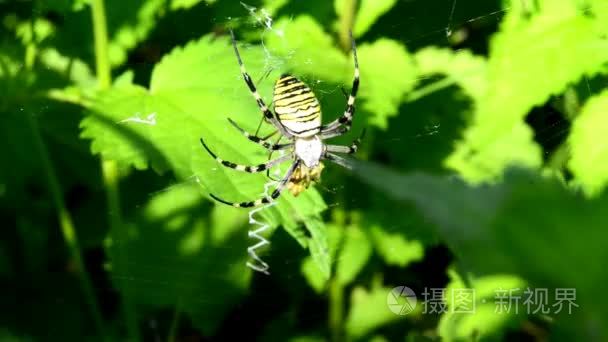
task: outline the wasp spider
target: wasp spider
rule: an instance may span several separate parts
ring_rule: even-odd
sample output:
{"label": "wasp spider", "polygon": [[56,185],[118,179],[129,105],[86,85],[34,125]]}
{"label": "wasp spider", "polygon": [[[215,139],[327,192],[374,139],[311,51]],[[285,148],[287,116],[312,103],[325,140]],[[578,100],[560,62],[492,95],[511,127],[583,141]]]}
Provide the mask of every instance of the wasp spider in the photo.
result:
{"label": "wasp spider", "polygon": [[359,84],[359,70],[355,42],[351,35],[352,48],[355,66],[353,83],[344,114],[329,124],[322,125],[320,105],[318,100],[307,85],[291,75],[282,74],[274,86],[274,114],[266,105],[257,90],[240,57],[233,32],[231,31],[232,43],[243,78],[263,114],[266,121],[270,122],[281,136],[291,141],[285,144],[271,143],[267,141],[269,137],[262,138],[249,134],[230,119],[227,120],[248,139],[264,147],[270,151],[286,150],[290,153],[265,163],[253,166],[240,165],[220,158],[210,150],[201,137],[200,141],[207,152],[220,163],[226,167],[250,173],[262,172],[286,161],[294,162],[271,194],[254,201],[233,203],[220,198],[212,194],[209,195],[219,202],[236,207],[254,207],[270,203],[279,197],[281,193],[286,187],[295,197],[313,183],[318,181],[323,167],[321,160],[326,159],[348,168],[346,160],[334,153],[352,154],[356,152],[360,139],[355,140],[351,146],[345,146],[325,144],[324,140],[342,135],[350,130],[355,110],[354,104]]}

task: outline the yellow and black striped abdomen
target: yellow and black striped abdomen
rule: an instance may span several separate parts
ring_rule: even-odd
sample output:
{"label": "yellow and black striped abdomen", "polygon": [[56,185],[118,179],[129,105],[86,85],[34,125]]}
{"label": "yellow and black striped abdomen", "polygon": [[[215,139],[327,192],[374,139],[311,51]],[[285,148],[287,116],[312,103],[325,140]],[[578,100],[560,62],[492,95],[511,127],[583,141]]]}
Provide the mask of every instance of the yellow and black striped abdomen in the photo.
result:
{"label": "yellow and black striped abdomen", "polygon": [[275,84],[273,101],[274,105],[274,109],[278,119],[287,130],[295,136],[300,137],[305,137],[314,135],[319,133],[321,125],[321,117],[320,104],[308,86],[294,77],[289,75],[282,75]]}

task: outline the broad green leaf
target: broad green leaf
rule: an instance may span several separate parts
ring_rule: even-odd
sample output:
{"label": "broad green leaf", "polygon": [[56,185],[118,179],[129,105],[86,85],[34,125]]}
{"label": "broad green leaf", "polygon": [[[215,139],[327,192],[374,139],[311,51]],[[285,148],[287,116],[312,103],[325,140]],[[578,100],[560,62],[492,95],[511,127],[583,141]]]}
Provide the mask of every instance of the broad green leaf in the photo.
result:
{"label": "broad green leaf", "polygon": [[383,129],[387,128],[389,118],[399,114],[399,106],[408,92],[412,90],[417,81],[417,73],[410,55],[403,45],[393,40],[385,39],[380,39],[370,44],[363,44],[358,48],[359,60],[361,71],[361,78],[360,95],[363,100],[360,107],[373,114],[369,122]]}
{"label": "broad green leaf", "polygon": [[64,76],[81,90],[93,88],[96,84],[96,79],[88,65],[80,60],[71,59],[62,55],[55,49],[50,48],[40,51],[39,56],[40,63],[42,63],[46,68]]}
{"label": "broad green leaf", "polygon": [[[467,94],[477,101],[480,100],[485,92],[487,84],[486,75],[486,61],[483,57],[473,55],[469,50],[462,50],[454,51],[449,49],[433,47],[427,47],[417,52],[414,56],[416,67],[421,78],[422,77],[437,74],[445,75],[445,80],[440,81],[444,87],[455,84],[462,88]],[[409,94],[410,98],[414,94]]]}
{"label": "broad green leaf", "polygon": [[113,1],[107,4],[108,17],[110,20],[108,24],[111,29],[112,34],[110,38],[109,53],[110,62],[115,66],[121,65],[126,61],[128,52],[147,37],[157,23],[158,19],[163,13],[165,5],[165,0],[149,0],[136,4],[140,6],[134,6],[127,1]]}
{"label": "broad green leaf", "polygon": [[392,289],[384,287],[377,287],[373,288],[369,291],[361,287],[355,287],[352,292],[350,306],[350,310],[346,319],[345,329],[350,338],[359,339],[365,336],[381,326],[403,319],[404,316],[397,315],[390,310],[387,304],[387,297]]}
{"label": "broad green leaf", "polygon": [[[326,236],[328,241],[323,243],[328,244],[328,249],[324,256],[328,260],[321,263],[334,262],[334,267],[335,279],[342,285],[347,285],[353,282],[357,275],[365,265],[371,256],[372,252],[372,247],[370,242],[359,226],[353,225],[345,227],[335,224],[328,224]],[[329,270],[325,273],[319,273],[317,268],[313,266],[313,259],[306,258],[303,262],[301,268],[304,275],[309,283],[318,293],[322,293],[329,278]],[[319,264],[318,260],[315,264]]]}
{"label": "broad green leaf", "polygon": [[592,11],[597,18],[598,29],[604,33],[604,34],[608,34],[608,25],[605,24],[608,22],[608,3],[602,0],[590,0],[588,2]]}
{"label": "broad green leaf", "polygon": [[[370,28],[378,19],[380,17],[391,9],[397,2],[396,0],[364,0],[360,1],[342,0],[334,0],[334,7],[336,14],[337,12],[338,19],[334,24],[336,31],[346,32],[350,29],[355,37],[359,37],[366,33]],[[355,26],[353,27],[346,27],[350,24]]]}
{"label": "broad green leaf", "polygon": [[[369,44],[362,43],[357,46],[361,73],[360,90],[358,100],[358,107],[374,115],[367,120],[371,123],[381,128],[386,128],[388,118],[397,115],[399,105],[407,92],[413,88],[416,82],[417,76],[411,57],[403,45],[395,41],[383,38]],[[267,43],[271,52],[285,57],[286,67],[299,75],[307,75],[324,82],[343,84],[349,87],[352,83],[354,66],[351,52],[345,54],[337,48],[332,38],[324,32],[321,26],[308,16],[300,16],[293,20],[281,20],[275,26],[282,31],[282,35],[272,34],[268,36]]]}
{"label": "broad green leaf", "polygon": [[354,66],[352,56],[345,54],[339,50],[332,37],[328,35],[318,23],[310,16],[303,15],[292,19],[280,19],[275,24],[275,28],[280,34],[275,33],[269,34],[266,38],[266,43],[271,53],[284,57],[285,69],[291,70],[299,76],[304,75],[317,78],[322,82],[341,83],[348,84],[352,82]]}
{"label": "broad green leaf", "polygon": [[408,240],[403,233],[392,229],[388,229],[377,224],[369,227],[370,235],[374,244],[374,248],[387,264],[403,267],[412,262],[419,261],[424,257],[424,247],[420,241],[416,240]]}
{"label": "broad green leaf", "polygon": [[[469,341],[473,339],[500,339],[507,328],[516,328],[526,313],[526,307],[523,306],[525,298],[523,294],[526,288],[526,283],[517,277],[506,275],[498,275],[486,276],[475,279],[468,287],[454,271],[449,271],[451,280],[446,289],[447,312],[441,316],[438,329],[442,341]],[[505,295],[513,295],[512,299],[503,299]],[[519,295],[522,300],[514,298]]]}
{"label": "broad green leaf", "polygon": [[372,254],[372,246],[367,236],[361,228],[353,225],[348,227],[341,227],[343,230],[343,235],[341,245],[336,260],[336,279],[343,285],[347,285],[353,282],[358,273],[361,271],[368,261]]}
{"label": "broad green leaf", "polygon": [[38,44],[46,38],[53,33],[54,29],[52,24],[48,20],[42,19],[38,19],[31,21],[29,20],[25,21],[21,21],[16,25],[15,30],[16,35],[21,41],[25,45],[32,44],[30,43]]}
{"label": "broad green leaf", "polygon": [[539,1],[538,7],[526,10],[515,7],[507,13],[500,30],[492,39],[487,69],[487,87],[484,94],[477,103],[473,123],[465,133],[463,141],[458,143],[456,151],[445,163],[450,167],[457,170],[469,181],[482,181],[498,176],[508,164],[518,164],[538,168],[542,162],[540,150],[532,138],[532,133],[523,121],[528,112],[535,106],[543,104],[552,96],[564,91],[566,87],[582,78],[599,72],[608,61],[608,42],[601,36],[593,17],[584,15],[573,1]]}
{"label": "broad green leaf", "polygon": [[353,34],[357,37],[359,37],[366,33],[370,28],[381,16],[387,12],[396,4],[397,0],[362,0],[356,16],[354,29],[353,30]]}
{"label": "broad green leaf", "polygon": [[571,158],[569,165],[577,180],[581,183],[588,194],[596,195],[600,193],[608,181],[608,139],[606,139],[605,133],[608,129],[608,118],[606,115],[608,112],[608,91],[605,91],[600,94],[589,99],[582,109],[573,124],[569,139],[569,143],[571,147]]}
{"label": "broad green leaf", "polygon": [[[138,169],[145,169],[150,165],[158,171],[171,170],[182,180],[196,180],[207,190],[232,202],[261,198],[265,186],[269,181],[264,174],[249,174],[226,168],[219,164],[200,146],[199,138],[203,137],[210,148],[223,159],[245,164],[257,164],[266,160],[269,154],[262,147],[250,142],[228,123],[227,118],[231,118],[253,133],[262,115],[241,77],[234,53],[227,39],[217,39],[207,36],[182,48],[175,49],[160,62],[153,71],[150,90],[138,86],[122,84],[98,96],[92,107],[92,114],[82,122],[82,136],[92,139],[92,152],[101,154],[106,158],[116,160],[124,167],[132,166]],[[326,208],[323,200],[314,189],[310,189],[296,199],[286,192],[282,195],[278,205],[260,212],[261,218],[272,226],[283,225],[302,246],[309,248],[322,273],[328,276],[329,261],[327,257],[324,226],[317,216]],[[263,74],[264,56],[261,47],[241,48],[242,57],[254,79]],[[269,93],[271,83],[260,83],[260,92],[263,96]],[[300,227],[306,225],[310,234],[302,235]],[[232,208],[233,213],[245,214],[247,210]]]}
{"label": "broad green leaf", "polygon": [[465,131],[465,141],[457,141],[455,151],[445,159],[446,166],[458,171],[461,176],[474,183],[498,176],[508,165],[517,164],[526,165],[532,167],[539,167],[542,160],[540,147],[534,141],[533,130],[521,120],[510,127],[509,131],[497,135],[494,140],[490,141],[482,148],[475,149],[469,142],[476,141],[478,135],[488,127],[475,124]]}
{"label": "broad green leaf", "polygon": [[324,292],[327,282],[327,278],[320,272],[318,267],[315,263],[312,257],[306,257],[302,262],[300,269],[303,276],[305,277],[308,284],[315,292],[319,294]]}
{"label": "broad green leaf", "polygon": [[[171,0],[170,7],[171,10],[188,9],[194,6],[203,1],[203,0]],[[208,3],[212,3],[216,1],[214,0],[204,0],[204,1]]]}
{"label": "broad green leaf", "polygon": [[327,233],[323,221],[319,218],[311,218],[304,223],[311,236],[312,237],[308,240],[308,244],[312,259],[314,260],[319,269],[321,277],[325,279],[329,278],[331,271],[331,258],[330,256],[327,238]]}
{"label": "broad green leaf", "polygon": [[268,13],[273,14],[275,13],[290,2],[290,0],[264,0],[263,3],[264,3],[264,7],[263,7]]}
{"label": "broad green leaf", "polygon": [[[531,287],[544,288],[576,288],[577,294],[576,304],[587,309],[573,312],[571,316],[563,312],[557,318],[561,327],[580,338],[591,336],[607,336],[608,332],[599,327],[586,331],[575,328],[583,324],[592,324],[607,317],[606,301],[598,299],[594,294],[602,291],[602,284],[608,280],[602,266],[588,260],[602,260],[608,256],[604,245],[608,237],[604,226],[607,219],[608,196],[604,193],[595,200],[585,200],[581,195],[570,193],[560,182],[531,175],[522,171],[507,173],[502,184],[472,187],[459,180],[419,174],[402,175],[369,164],[357,163],[354,171],[366,181],[384,191],[395,200],[413,202],[436,226],[438,232],[464,267],[475,275],[502,274],[511,274],[519,276],[529,282]],[[537,204],[543,202],[543,209],[538,211]]]}
{"label": "broad green leaf", "polygon": [[[303,259],[301,266],[301,271],[310,286],[318,293],[324,293],[329,277],[318,269],[312,256]],[[326,226],[326,231],[328,251],[328,258],[333,262],[338,262],[338,257],[339,247],[344,235],[343,228],[341,226],[331,223]]]}
{"label": "broad green leaf", "polygon": [[108,246],[111,262],[111,276],[117,287],[123,291],[123,295],[141,305],[163,308],[174,306],[183,313],[187,313],[193,323],[207,335],[211,335],[222,321],[224,316],[245,294],[252,275],[246,267],[248,239],[243,229],[246,220],[240,216],[230,215],[230,208],[223,206],[210,207],[208,201],[201,195],[199,186],[193,182],[175,185],[156,194],[131,217],[124,229],[126,233],[114,233],[111,237],[120,237],[120,240],[110,240]]}

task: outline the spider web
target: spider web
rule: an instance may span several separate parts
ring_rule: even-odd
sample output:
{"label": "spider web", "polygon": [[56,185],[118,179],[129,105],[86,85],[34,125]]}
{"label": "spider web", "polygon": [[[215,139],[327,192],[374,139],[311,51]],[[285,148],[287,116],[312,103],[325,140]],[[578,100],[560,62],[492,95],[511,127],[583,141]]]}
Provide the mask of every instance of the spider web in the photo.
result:
{"label": "spider web", "polygon": [[[402,42],[408,46],[419,47],[435,44],[442,45],[467,33],[467,27],[493,22],[498,22],[508,8],[490,11],[469,17],[460,17],[458,7],[464,4],[464,0],[441,1],[439,13],[445,13],[442,25],[414,33]],[[274,19],[264,7],[257,7],[241,1],[243,13],[241,17],[217,18],[218,21],[242,21],[262,30],[260,40],[264,50],[264,73],[251,75],[258,87],[265,82],[275,81],[270,75],[274,70],[280,70],[287,62],[264,43],[270,35],[286,41],[284,27],[277,27]],[[390,145],[399,144],[406,148],[417,149],[432,143],[437,138],[455,139],[452,135],[444,130],[443,119],[431,118],[417,121],[406,130],[394,129],[392,121],[390,127],[374,138],[374,144]],[[250,255],[246,265],[254,271],[270,275],[270,270],[274,265],[259,255],[263,251],[269,255],[273,255],[270,236],[271,224],[260,218],[259,213],[276,204],[274,203],[248,211],[250,245],[241,252]],[[349,203],[344,203],[345,199],[335,196],[347,190],[338,177],[344,177],[347,173],[342,170],[326,168],[325,173],[330,173],[330,181],[317,184],[316,188],[332,202],[327,203],[329,208],[345,206],[345,204],[357,206],[359,198],[348,199]],[[342,86],[349,90],[350,84],[341,85],[327,82],[323,79],[308,75],[301,78],[312,88],[316,96],[321,100],[339,97],[345,102],[342,93]],[[569,129],[567,119],[557,118],[545,130],[540,132],[540,139],[544,142],[560,139],[561,135]],[[301,260],[300,255],[281,259],[281,263],[292,267],[280,267],[280,273],[273,272],[273,277],[288,278],[295,277],[300,274],[299,264]],[[400,107],[400,113],[395,119],[395,126],[414,117],[410,116],[403,120],[405,113],[401,112],[406,107]],[[397,31],[419,19],[414,15],[393,29]],[[264,186],[263,195],[267,196],[269,191],[276,185],[276,181],[269,180]],[[233,98],[236,102],[241,100],[233,90],[225,89],[224,95]],[[286,166],[272,170],[273,176],[279,178],[285,173]],[[270,290],[256,292],[256,296],[273,298],[274,293]],[[358,113],[354,120],[357,122],[366,121],[365,113]],[[147,117],[143,115],[132,119],[130,123],[135,124]],[[269,132],[269,127],[265,125],[259,133],[263,135]],[[326,115],[325,122],[336,117],[324,111]],[[426,0],[415,0],[408,3],[430,3]],[[435,80],[428,79],[426,86],[431,88]],[[318,312],[310,315],[322,317],[326,314]],[[347,254],[341,254],[339,258],[344,259],[352,256]],[[287,58],[296,53],[294,49],[287,54]],[[193,175],[190,182],[197,182],[197,178]],[[155,268],[156,265],[135,265]],[[431,96],[437,92],[430,92],[424,96]],[[269,98],[265,98],[266,103],[270,104]],[[129,277],[130,281],[139,280]],[[337,264],[338,259],[331,261]],[[159,267],[158,272],[164,271]],[[368,80],[362,79],[362,83]],[[234,248],[227,246],[223,248]]]}
{"label": "spider web", "polygon": [[[415,0],[407,2],[414,4],[428,3],[429,8],[435,5],[443,9],[436,12],[444,14],[443,24],[418,32],[413,32],[411,36],[402,41],[407,46],[419,47],[436,44],[444,44],[454,37],[465,34],[466,28],[473,25],[499,21],[508,8],[490,11],[469,17],[459,16],[459,7],[467,2],[460,0],[454,0],[430,3],[427,1]],[[222,22],[239,22],[261,30],[260,42],[264,52],[264,72],[251,75],[257,86],[275,80],[270,76],[273,71],[281,69],[286,63],[285,57],[281,57],[264,43],[271,36],[277,37],[289,45],[284,31],[286,27],[277,27],[274,18],[266,8],[252,5],[247,2],[241,2],[242,16],[215,18]],[[405,133],[392,131],[390,128],[374,141],[389,144],[401,143],[414,149],[427,144],[431,140],[444,134],[441,120],[426,120],[415,125]],[[251,258],[247,265],[256,271],[268,272],[268,266],[257,253],[263,248],[268,248],[270,242],[265,234],[269,233],[269,222],[262,222],[258,214],[274,204],[248,211],[249,221],[251,225],[248,235],[253,241],[247,251]],[[339,98],[345,102],[342,92],[342,88],[349,89],[350,84],[341,85],[327,82],[321,78],[297,75],[312,88],[316,96],[322,101],[327,98]],[[338,182],[320,182],[315,187],[334,201],[327,203],[329,208],[343,206],[343,202],[331,195],[338,194],[345,190],[344,185]],[[551,130],[550,135],[542,138],[546,140],[552,140],[568,129],[566,120],[558,119],[546,130]],[[149,112],[129,119],[127,124],[149,124]],[[397,31],[417,20],[417,15],[411,15],[400,25],[392,28]],[[283,165],[274,169],[272,173],[275,178],[280,178],[287,166]],[[232,90],[226,88],[224,95],[232,98],[236,101],[241,100]],[[277,184],[270,179],[264,186],[264,195]],[[365,121],[365,113],[356,113],[355,122]],[[326,169],[325,173],[333,172],[343,176],[347,173],[336,168],[335,172]],[[263,125],[260,136],[269,132],[269,125]],[[324,111],[325,117],[324,122],[333,119],[332,114]],[[289,60],[297,51],[293,49],[286,54]],[[247,44],[239,40],[240,49],[247,49]],[[197,182],[197,177],[193,175],[190,182]],[[266,103],[271,105],[271,99],[265,98]],[[285,262],[296,262],[299,260],[295,258]],[[309,59],[303,63],[313,63]],[[346,254],[340,258],[348,258]],[[285,24],[290,25],[291,19]],[[368,81],[362,78],[362,83]],[[357,201],[356,198],[348,201]],[[240,74],[234,76],[241,78]]]}

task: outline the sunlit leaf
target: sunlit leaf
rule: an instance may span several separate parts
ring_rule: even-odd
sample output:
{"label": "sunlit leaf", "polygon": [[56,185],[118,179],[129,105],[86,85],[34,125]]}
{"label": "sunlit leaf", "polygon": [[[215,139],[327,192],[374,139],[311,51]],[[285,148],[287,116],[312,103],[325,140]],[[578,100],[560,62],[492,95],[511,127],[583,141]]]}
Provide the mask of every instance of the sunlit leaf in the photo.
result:
{"label": "sunlit leaf", "polygon": [[412,89],[416,83],[417,75],[410,56],[405,48],[394,40],[382,39],[370,44],[362,44],[358,50],[362,76],[361,96],[364,100],[361,107],[374,114],[374,117],[370,118],[370,122],[381,128],[387,128],[387,119],[398,114],[398,108],[406,93]]}
{"label": "sunlit leaf", "polygon": [[475,100],[480,100],[481,96],[485,93],[487,80],[486,79],[486,61],[483,57],[473,55],[470,51],[464,50],[455,51],[433,47],[428,47],[417,52],[414,56],[417,69],[420,75],[430,76],[436,74],[445,75],[445,81],[446,85],[456,84]]}
{"label": "sunlit leaf", "polygon": [[369,291],[361,287],[357,287],[352,291],[351,306],[346,322],[346,330],[348,335],[354,338],[361,338],[375,329],[389,323],[397,321],[405,317],[396,314],[389,310],[387,303],[387,297],[390,293],[390,288],[379,287],[373,288]]}
{"label": "sunlit leaf", "polygon": [[342,83],[352,83],[353,67],[352,58],[339,50],[333,38],[325,32],[321,26],[310,16],[300,16],[291,20],[282,19],[277,21],[274,25],[276,32],[272,32],[266,36],[266,43],[271,53],[284,57],[285,69],[290,69],[299,74],[318,78],[321,82]]}
{"label": "sunlit leaf", "polygon": [[170,6],[171,10],[188,9],[194,6],[203,1],[210,3],[214,2],[216,0],[171,0]]}
{"label": "sunlit leaf", "polygon": [[457,170],[470,181],[479,181],[498,176],[507,165],[515,163],[532,167],[539,167],[541,163],[541,151],[533,140],[532,131],[522,123],[526,115],[534,106],[542,105],[551,96],[564,90],[568,84],[576,82],[586,75],[597,73],[608,61],[608,43],[599,33],[594,18],[584,15],[572,1],[540,1],[537,7],[526,9],[515,7],[508,12],[499,32],[492,39],[487,69],[488,84],[485,93],[477,103],[473,125],[466,131],[463,141],[459,142],[453,156],[447,160],[447,165]]}
{"label": "sunlit leaf", "polygon": [[242,217],[227,215],[229,208],[222,206],[211,207],[201,194],[197,183],[183,183],[160,192],[150,199],[123,229],[128,230],[127,234],[115,233],[113,237],[120,236],[121,240],[110,240],[109,245],[111,260],[111,276],[117,287],[139,304],[162,308],[176,306],[182,313],[187,313],[194,324],[207,334],[212,334],[227,312],[245,294],[251,275],[246,266],[248,240],[242,229],[246,221]]}
{"label": "sunlit leaf", "polygon": [[388,265],[395,265],[403,267],[412,262],[421,260],[424,255],[424,247],[420,241],[416,240],[409,240],[400,232],[396,231],[393,229],[387,229],[379,225],[376,225],[369,227],[371,237],[372,237],[375,249]]}
{"label": "sunlit leaf", "polygon": [[[319,268],[315,265],[314,259],[311,256],[304,259],[301,265],[301,270],[309,285],[318,293],[322,293],[325,291],[327,283],[329,279],[326,273],[319,272]],[[328,258],[333,262],[337,262],[337,255],[339,251],[339,247],[344,235],[343,227],[332,223],[326,225],[326,231],[328,250]]]}
{"label": "sunlit leaf", "polygon": [[589,194],[598,194],[604,187],[608,181],[608,141],[605,137],[608,127],[608,91],[604,92],[588,100],[581,112],[574,122],[569,140],[572,155],[569,165],[572,171],[584,187]]}
{"label": "sunlit leaf", "polygon": [[121,65],[126,61],[128,51],[134,48],[137,44],[145,39],[157,23],[158,19],[162,14],[165,2],[164,0],[152,0],[139,3],[137,8],[128,2],[115,1],[108,5],[108,16],[111,20],[109,24],[112,29],[112,35],[110,39],[109,52],[109,56],[110,60],[113,65]]}
{"label": "sunlit leaf", "polygon": [[[466,285],[455,272],[450,272],[451,281],[445,289],[447,305],[446,313],[441,316],[438,331],[443,341],[465,341],[475,338],[487,339],[491,338],[498,339],[508,327],[515,329],[521,322],[526,313],[526,308],[523,304],[526,299],[524,292],[526,288],[526,283],[514,276],[502,275],[485,276],[474,280],[472,284]],[[506,300],[503,296],[510,296]]]}
{"label": "sunlit leaf", "polygon": [[396,0],[383,0],[379,1],[367,0],[362,0],[356,16],[354,29],[353,30],[353,34],[357,37],[361,36],[368,31],[371,26],[384,14],[390,10],[396,3]]}
{"label": "sunlit leaf", "polygon": [[336,277],[339,282],[344,285],[348,285],[352,282],[368,261],[372,253],[372,246],[367,236],[361,228],[354,226],[342,227],[343,231],[343,235],[336,261]]}

